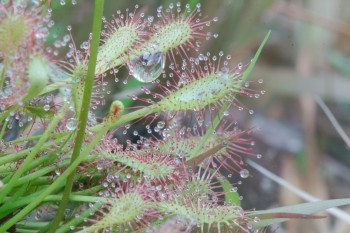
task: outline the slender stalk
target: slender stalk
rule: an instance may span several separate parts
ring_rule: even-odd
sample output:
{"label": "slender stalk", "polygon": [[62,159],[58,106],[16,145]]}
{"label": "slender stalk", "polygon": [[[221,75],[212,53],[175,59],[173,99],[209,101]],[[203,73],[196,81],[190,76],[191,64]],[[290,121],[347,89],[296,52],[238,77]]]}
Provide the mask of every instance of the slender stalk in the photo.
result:
{"label": "slender stalk", "polygon": [[4,65],[2,71],[0,75],[0,91],[2,91],[3,87],[3,82],[4,84],[6,70],[10,59],[7,58],[3,63]]}
{"label": "slender stalk", "polygon": [[[72,156],[71,160],[71,164],[76,160],[80,153],[84,138],[85,134],[85,130],[88,119],[88,112],[90,108],[90,103],[95,75],[95,70],[97,58],[98,49],[99,45],[102,20],[103,12],[104,0],[95,0],[94,15],[92,33],[92,39],[90,51],[90,57],[89,61],[87,74],[85,82],[83,98],[82,106],[79,118],[78,129]],[[66,206],[68,204],[69,198],[73,184],[75,174],[75,170],[68,176],[61,203],[58,210],[56,215],[54,219],[50,225],[49,233],[54,233],[60,222],[63,217]]]}
{"label": "slender stalk", "polygon": [[[40,157],[40,158],[35,160],[30,164],[28,165],[24,171],[25,172],[29,171],[36,167],[37,167],[46,162],[50,162],[54,160],[58,157],[53,155],[49,155],[46,157]],[[16,186],[19,185],[19,181],[25,177],[25,176],[19,179],[17,183],[16,181]],[[12,168],[15,172],[16,168],[16,165],[17,164],[13,163],[14,166]],[[8,182],[8,178],[4,178],[3,181],[6,183]],[[7,165],[3,167],[8,167],[8,165]],[[6,184],[4,185],[6,186]]]}
{"label": "slender stalk", "polygon": [[8,117],[9,116],[11,112],[15,111],[20,107],[17,105],[13,105],[11,106],[4,112],[0,115],[0,122],[1,122],[7,118],[5,117]]}
{"label": "slender stalk", "polygon": [[[0,166],[8,163],[16,161],[25,157],[33,148],[29,148],[24,150],[8,154],[7,155],[0,158]],[[53,141],[50,140],[49,142],[45,142],[45,144],[39,148],[38,153],[39,153],[53,147],[54,144],[57,144],[57,142]],[[62,134],[54,136],[52,136],[56,139],[61,139],[61,135],[63,137],[70,134],[66,133],[62,133]],[[43,137],[43,135],[38,135],[40,136],[34,136],[37,138],[32,137],[32,140],[39,139]],[[14,144],[18,143],[18,141],[16,141]]]}
{"label": "slender stalk", "polygon": [[17,222],[23,218],[30,212],[35,208],[49,195],[60,187],[60,186],[65,184],[67,178],[75,169],[86,157],[92,149],[99,141],[107,131],[110,128],[106,127],[101,129],[101,130],[95,137],[86,147],[80,154],[76,160],[72,163],[70,165],[52,184],[39,195],[29,204],[14,216],[2,225],[0,227],[0,232],[5,232],[12,226]]}
{"label": "slender stalk", "polygon": [[31,230],[19,228],[18,228],[15,230],[19,233],[36,233],[36,230]]}
{"label": "slender stalk", "polygon": [[[7,144],[7,145],[11,143],[11,145],[12,145],[24,142],[25,141],[27,142],[40,139],[43,136],[41,135],[34,135],[36,136],[26,137],[19,138],[10,142],[5,143]],[[52,135],[52,139],[61,139],[61,138],[66,136],[72,133],[70,132],[58,132],[60,133],[56,133]]]}
{"label": "slender stalk", "polygon": [[206,133],[201,139],[201,140],[194,150],[192,150],[190,155],[189,158],[192,158],[197,157],[197,156],[201,151],[203,149],[204,145],[213,133],[213,132],[219,124],[223,115],[224,111],[226,111],[229,107],[230,106],[228,103],[223,106],[222,107],[216,116],[213,122],[208,129]]}
{"label": "slender stalk", "polygon": [[17,171],[12,177],[8,184],[3,188],[0,191],[0,202],[3,202],[5,196],[10,193],[12,189],[16,184],[17,181],[26,170],[37,154],[40,149],[48,138],[50,137],[51,133],[56,127],[65,114],[66,110],[66,106],[65,105],[62,109],[52,121],[43,135],[35,146],[30,150],[28,155]]}
{"label": "slender stalk", "polygon": [[0,140],[3,139],[3,136],[5,132],[6,128],[8,124],[8,121],[5,121],[3,124],[0,134]]}
{"label": "slender stalk", "polygon": [[350,147],[350,139],[349,137],[344,130],[335,117],[331,111],[324,102],[319,96],[314,96],[314,98],[318,105],[319,105],[326,115],[336,130],[346,144],[349,149]]}
{"label": "slender stalk", "polygon": [[147,115],[158,112],[160,111],[159,107],[155,104],[153,105],[151,105],[138,110],[124,115],[119,118],[115,119],[117,120],[113,122],[107,121],[105,122],[95,126],[90,129],[91,130],[95,132],[99,132],[105,125],[109,125],[109,127],[115,127],[124,123],[129,122],[131,121]]}
{"label": "slender stalk", "polygon": [[[1,218],[7,215],[13,211],[23,206],[27,205],[37,198],[36,197],[42,193],[42,190],[39,191],[28,196],[24,197],[19,200],[13,201],[12,197],[10,198],[6,198],[6,207],[5,205],[1,207],[0,215],[0,219]],[[92,195],[102,189],[102,185],[98,185],[89,189],[81,191],[75,192],[70,196],[70,201],[74,201],[78,202],[83,200],[79,200],[79,198],[74,198],[80,196],[78,197],[85,196],[84,200],[86,201],[94,202],[97,200],[104,202],[105,200],[98,197],[92,196],[88,196],[92,198],[90,199],[87,198],[87,195]],[[62,195],[49,195],[43,199],[43,202],[51,202],[58,201],[62,199]]]}
{"label": "slender stalk", "polygon": [[34,222],[25,221],[21,222],[18,222],[17,225],[20,226],[27,228],[40,228],[47,225],[49,223],[45,222]]}
{"label": "slender stalk", "polygon": [[[70,201],[81,202],[94,202],[99,201],[104,203],[108,200],[106,198],[93,196],[79,195],[71,194],[69,198]],[[22,199],[16,202],[13,202],[7,206],[9,210],[10,209],[16,209],[26,205],[35,199],[35,196],[31,196]],[[45,202],[54,202],[59,201],[62,199],[62,195],[49,195],[42,201]]]}
{"label": "slender stalk", "polygon": [[62,233],[69,232],[71,226],[76,226],[80,224],[84,219],[85,218],[90,216],[90,213],[97,209],[99,209],[102,205],[101,203],[97,203],[93,206],[95,207],[90,208],[85,211],[81,213],[79,218],[74,218],[65,224],[64,224],[58,229],[57,229],[56,233]]}

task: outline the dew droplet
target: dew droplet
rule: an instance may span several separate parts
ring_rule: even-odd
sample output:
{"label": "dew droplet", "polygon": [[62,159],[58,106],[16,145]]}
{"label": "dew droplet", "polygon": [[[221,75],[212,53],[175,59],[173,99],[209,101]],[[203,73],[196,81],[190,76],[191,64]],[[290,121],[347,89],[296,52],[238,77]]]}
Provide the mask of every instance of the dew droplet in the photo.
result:
{"label": "dew droplet", "polygon": [[163,71],[165,64],[165,56],[162,52],[158,52],[154,53],[147,52],[142,55],[132,60],[128,66],[131,73],[138,81],[143,82],[151,82],[158,78]]}
{"label": "dew droplet", "polygon": [[245,178],[249,177],[249,171],[246,169],[242,169],[240,172],[240,174],[241,178]]}
{"label": "dew droplet", "polygon": [[157,123],[157,127],[160,129],[161,129],[165,126],[165,122],[164,121],[160,121]]}
{"label": "dew droplet", "polygon": [[68,119],[68,120],[66,124],[66,128],[70,131],[72,131],[76,128],[77,124],[77,119],[75,118],[72,118]]}
{"label": "dew droplet", "polygon": [[88,50],[89,48],[89,42],[88,41],[84,41],[80,46],[81,49]]}
{"label": "dew droplet", "polygon": [[253,221],[256,223],[258,223],[260,220],[260,218],[258,217],[254,217]]}
{"label": "dew droplet", "polygon": [[47,105],[44,105],[43,109],[44,107],[44,111],[49,111],[50,109],[50,105],[46,104]]}

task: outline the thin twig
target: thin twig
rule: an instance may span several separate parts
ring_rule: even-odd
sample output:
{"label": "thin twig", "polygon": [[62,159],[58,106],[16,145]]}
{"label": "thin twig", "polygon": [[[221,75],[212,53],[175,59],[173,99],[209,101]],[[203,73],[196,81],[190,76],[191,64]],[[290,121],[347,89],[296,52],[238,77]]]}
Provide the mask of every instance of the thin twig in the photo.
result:
{"label": "thin twig", "polygon": [[350,147],[350,139],[337,120],[330,110],[324,102],[319,96],[314,96],[314,98],[318,105],[319,105],[326,115],[336,130],[346,144],[349,149]]}

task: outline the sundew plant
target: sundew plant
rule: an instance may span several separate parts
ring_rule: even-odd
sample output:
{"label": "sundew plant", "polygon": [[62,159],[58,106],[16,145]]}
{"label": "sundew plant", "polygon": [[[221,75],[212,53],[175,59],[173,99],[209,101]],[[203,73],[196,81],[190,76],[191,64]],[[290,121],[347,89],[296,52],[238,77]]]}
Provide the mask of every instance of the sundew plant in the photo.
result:
{"label": "sundew plant", "polygon": [[[265,232],[268,225],[294,218],[317,218],[321,216],[309,215],[317,211],[339,205],[349,204],[349,200],[328,201],[318,204],[262,211],[241,209],[238,185],[246,178],[250,178],[249,167],[245,162],[246,158],[262,156],[253,149],[252,133],[256,128],[241,129],[234,119],[234,111],[246,111],[251,115],[254,111],[240,101],[245,98],[258,98],[265,93],[261,86],[262,81],[248,81],[249,76],[270,33],[266,35],[252,60],[245,64],[230,65],[231,56],[222,51],[214,55],[201,50],[200,46],[205,40],[217,39],[218,35],[210,33],[210,26],[220,20],[215,16],[211,17],[202,15],[200,3],[194,6],[175,3],[145,12],[136,5],[134,9],[117,9],[115,14],[110,20],[103,16],[103,0],[95,0],[92,33],[80,46],[75,43],[71,33],[75,29],[68,25],[66,34],[60,38],[49,34],[52,26],[50,2],[14,0],[2,0],[0,6],[0,232],[225,232]],[[136,107],[127,107],[117,98],[108,106],[110,111],[102,117],[95,112],[98,106],[106,104],[105,98],[110,94],[105,85],[111,84],[125,86],[131,78],[143,83],[152,84],[152,88],[141,87],[142,95],[130,95],[130,99],[137,103]],[[234,174],[241,178],[234,183],[227,181]],[[144,134],[133,129],[134,125],[143,128]],[[128,139],[129,131],[137,140]],[[122,70],[129,72],[125,76]]]}

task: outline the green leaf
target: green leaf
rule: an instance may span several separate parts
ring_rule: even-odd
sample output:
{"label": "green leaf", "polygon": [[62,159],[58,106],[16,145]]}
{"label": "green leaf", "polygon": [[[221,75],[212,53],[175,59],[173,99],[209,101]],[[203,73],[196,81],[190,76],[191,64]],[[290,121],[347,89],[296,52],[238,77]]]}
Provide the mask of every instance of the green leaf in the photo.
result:
{"label": "green leaf", "polygon": [[[241,206],[241,204],[240,197],[238,192],[232,192],[233,188],[233,187],[229,180],[225,179],[221,179],[223,180],[219,180],[221,186],[225,193],[225,201],[228,203],[236,204],[237,206]],[[214,169],[210,169],[211,174],[215,174],[216,173]]]}
{"label": "green leaf", "polygon": [[36,56],[30,61],[28,69],[28,78],[31,84],[26,97],[25,100],[28,100],[34,97],[38,96],[39,93],[45,88],[48,83],[49,77],[49,68],[45,59],[39,56]]}
{"label": "green leaf", "polygon": [[240,197],[238,192],[232,192],[232,191],[234,188],[230,182],[229,180],[225,179],[220,181],[222,187],[225,192],[225,200],[226,202],[236,204],[237,206],[241,206],[241,204]]}
{"label": "green leaf", "polygon": [[44,110],[43,106],[25,106],[23,110],[33,115],[41,118],[52,117],[54,114],[54,109],[50,109],[47,111]]}
{"label": "green leaf", "polygon": [[[320,201],[309,203],[300,204],[282,207],[272,209],[268,210],[256,211],[248,212],[247,215],[251,217],[254,216],[260,217],[261,220],[258,222],[252,222],[255,229],[257,229],[274,224],[283,222],[295,217],[283,218],[279,218],[263,219],[267,216],[273,214],[282,214],[287,216],[288,213],[297,214],[301,214],[299,218],[311,218],[316,217],[309,214],[311,214],[331,208],[344,205],[350,205],[350,198],[346,199],[339,199]],[[310,215],[308,216],[303,216],[301,215]],[[297,215],[294,216],[298,217]]]}

